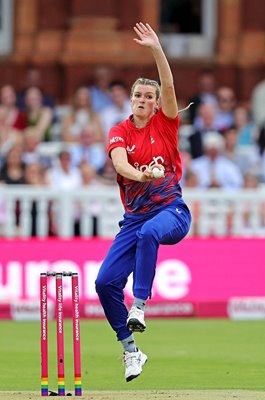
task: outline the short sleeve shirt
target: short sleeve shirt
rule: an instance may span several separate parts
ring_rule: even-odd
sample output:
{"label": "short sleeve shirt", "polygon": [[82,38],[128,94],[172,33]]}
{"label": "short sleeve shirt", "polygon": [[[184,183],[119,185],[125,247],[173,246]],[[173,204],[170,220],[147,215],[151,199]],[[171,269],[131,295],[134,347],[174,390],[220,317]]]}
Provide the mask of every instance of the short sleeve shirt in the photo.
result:
{"label": "short sleeve shirt", "polygon": [[178,149],[178,133],[179,117],[172,119],[167,117],[160,108],[156,114],[152,117],[145,127],[141,128],[136,128],[132,121],[132,116],[121,123],[111,128],[108,139],[108,153],[111,157],[111,151],[115,148],[122,147],[126,150],[129,163],[135,168],[141,171],[156,164],[160,164],[164,166],[165,170],[165,177],[147,182],[139,182],[128,179],[118,174],[117,179],[120,189],[121,197],[126,213],[133,214],[140,214],[155,210],[160,208],[181,196],[181,189],[179,185],[179,181],[182,173],[180,155]]}

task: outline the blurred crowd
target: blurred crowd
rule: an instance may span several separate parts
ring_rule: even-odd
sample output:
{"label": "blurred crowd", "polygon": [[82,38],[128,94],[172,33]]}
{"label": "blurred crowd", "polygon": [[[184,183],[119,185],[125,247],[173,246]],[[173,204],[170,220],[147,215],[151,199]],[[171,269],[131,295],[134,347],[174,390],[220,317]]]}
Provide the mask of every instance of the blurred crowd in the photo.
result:
{"label": "blurred crowd", "polygon": [[182,152],[184,165],[183,186],[206,188],[222,188],[226,189],[241,188],[253,188],[265,183],[265,111],[262,100],[261,84],[254,88],[248,103],[240,103],[237,98],[232,88],[225,86],[218,86],[212,71],[204,70],[200,75],[198,91],[190,100],[193,104],[183,117],[180,129],[180,144]]}
{"label": "blurred crowd", "polygon": [[[62,188],[77,189],[84,186],[116,185],[116,174],[106,152],[108,130],[114,125],[125,119],[131,114],[129,90],[122,80],[115,80],[112,72],[109,68],[103,66],[96,68],[93,85],[77,87],[70,104],[58,105],[41,84],[41,77],[39,71],[33,69],[29,71],[23,90],[18,91],[8,83],[0,88],[0,185],[20,184],[35,185],[45,185],[58,189]],[[197,188],[222,188],[226,189],[245,188],[254,189],[265,183],[265,81],[260,82],[253,90],[248,103],[241,103],[231,87],[219,85],[212,70],[202,70],[198,82],[198,89],[190,99],[193,104],[190,108],[180,114],[179,146],[182,155],[183,167],[182,187]],[[179,109],[187,105],[179,101]]]}
{"label": "blurred crowd", "polygon": [[48,185],[52,187],[75,189],[83,185],[94,184],[115,184],[115,172],[106,155],[106,142],[108,131],[111,126],[128,117],[130,113],[130,104],[126,87],[122,81],[112,80],[110,71],[103,67],[96,70],[95,85],[78,87],[73,95],[72,103],[67,105],[56,105],[52,97],[43,91],[40,85],[28,84],[23,91],[18,92],[10,85],[4,85],[0,90],[0,184],[15,184]]}

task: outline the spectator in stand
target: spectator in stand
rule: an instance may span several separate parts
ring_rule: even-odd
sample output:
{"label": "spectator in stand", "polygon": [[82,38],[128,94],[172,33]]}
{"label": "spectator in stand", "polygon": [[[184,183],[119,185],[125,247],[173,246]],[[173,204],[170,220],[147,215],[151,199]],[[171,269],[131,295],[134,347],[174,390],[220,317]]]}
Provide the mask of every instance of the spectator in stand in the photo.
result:
{"label": "spectator in stand", "polygon": [[259,147],[259,151],[262,159],[261,175],[261,179],[265,184],[265,106],[264,108],[265,100],[265,79],[261,80],[254,88],[252,94],[251,103],[251,107],[254,121],[258,128],[258,135],[257,142]]}
{"label": "spectator in stand", "polygon": [[256,146],[248,146],[247,151],[246,151],[238,144],[240,132],[234,127],[232,127],[225,130],[223,135],[225,142],[225,149],[224,153],[225,157],[234,163],[240,170],[243,175],[251,171],[257,170],[259,166],[260,162],[260,158]]}
{"label": "spectator in stand", "polygon": [[21,145],[15,144],[9,150],[6,155],[4,162],[0,171],[0,182],[7,184],[24,184],[24,164],[22,158],[22,149]]}
{"label": "spectator in stand", "polygon": [[107,140],[108,134],[111,128],[115,125],[128,118],[131,113],[131,106],[129,97],[126,88],[124,81],[112,81],[109,86],[110,94],[112,100],[112,104],[106,107],[101,113],[102,124],[103,124],[105,140]]}
{"label": "spectator in stand", "polygon": [[117,175],[116,171],[113,166],[113,164],[110,158],[108,156],[104,165],[98,172],[97,177],[98,175],[98,180],[101,184],[110,186],[115,185],[116,187],[117,183]]}
{"label": "spectator in stand", "polygon": [[61,189],[78,189],[81,185],[81,177],[80,170],[76,167],[71,166],[71,152],[67,149],[63,149],[59,154],[58,158],[55,162],[55,165],[51,168],[47,170],[46,174],[46,178],[48,183],[52,188]]}
{"label": "spectator in stand", "polygon": [[[94,178],[96,178],[96,174],[94,168],[85,160],[80,163],[81,183],[81,188],[98,188],[98,180]],[[100,205],[96,202],[90,205],[89,210],[91,214],[91,229],[90,233],[93,237],[97,236],[97,217],[100,212]],[[74,228],[74,235],[79,237],[82,232],[82,204],[78,203],[76,208]]]}
{"label": "spectator in stand", "polygon": [[25,130],[23,144],[23,154],[22,158],[24,163],[27,164],[38,162],[39,156],[37,149],[40,142],[40,141],[39,137],[35,134],[35,131],[31,128],[27,128],[29,129]]}
{"label": "spectator in stand", "polygon": [[102,124],[100,118],[98,114],[92,110],[91,105],[91,101],[90,94],[89,90],[85,87],[80,87],[75,91],[73,102],[70,113],[63,118],[63,141],[71,143],[75,143],[79,142],[79,137],[81,132],[83,128],[89,126],[89,125],[93,127],[96,133],[95,141],[99,142],[103,142],[103,129]]}
{"label": "spectator in stand", "polygon": [[81,175],[81,183],[84,187],[92,185],[97,185],[98,182],[96,178],[96,174],[95,170],[91,164],[86,160],[82,160],[79,166],[80,171]]}
{"label": "spectator in stand", "polygon": [[257,189],[259,186],[259,182],[256,175],[255,175],[250,172],[247,172],[244,177],[244,181],[243,188],[246,189]]}
{"label": "spectator in stand", "polygon": [[21,90],[17,92],[17,105],[19,109],[25,111],[26,109],[25,99],[25,95],[28,89],[32,87],[36,87],[41,91],[42,95],[42,105],[45,107],[49,107],[54,110],[54,101],[53,97],[49,94],[45,93],[43,90],[43,84],[41,71],[37,68],[33,66],[26,71],[26,74],[24,79],[25,85],[25,87]]}
{"label": "spectator in stand", "polygon": [[46,184],[44,172],[43,168],[41,164],[37,162],[32,162],[25,165],[24,176],[24,183],[26,184],[35,186],[42,185]]}
{"label": "spectator in stand", "polygon": [[5,151],[5,147],[15,142],[21,141],[23,135],[22,134],[23,130],[26,128],[27,122],[25,114],[18,109],[16,105],[16,96],[14,88],[10,85],[6,85],[1,88],[0,97],[0,152]]}
{"label": "spectator in stand", "polygon": [[51,157],[47,156],[41,154],[39,149],[40,145],[40,141],[39,137],[35,134],[35,132],[33,128],[28,128],[24,131],[23,150],[23,154],[22,158],[24,163],[27,164],[36,163],[40,163],[42,166],[46,168],[51,166],[52,161]]}
{"label": "spectator in stand", "polygon": [[[47,183],[45,179],[45,176],[43,168],[41,164],[37,162],[31,162],[33,163],[28,163],[25,167],[24,180],[25,185],[35,186],[46,185]],[[36,200],[33,200],[31,204],[31,236],[34,237],[38,236],[38,221],[37,219],[39,210],[38,209],[38,204]],[[49,236],[54,236],[51,214],[51,204],[49,204],[47,210],[49,222],[49,233],[48,231]]]}
{"label": "spectator in stand", "polygon": [[265,149],[265,123],[264,126],[259,130],[258,134],[257,143],[259,147],[261,155]]}
{"label": "spectator in stand", "polygon": [[189,136],[189,140],[190,150],[192,158],[196,158],[202,156],[204,151],[203,148],[203,143],[204,135],[208,132],[215,131],[217,130],[216,113],[216,108],[211,104],[202,104],[198,110],[198,114],[194,122],[193,133]]}
{"label": "spectator in stand", "polygon": [[[13,185],[24,184],[24,172],[25,166],[22,160],[22,147],[18,144],[14,144],[9,150],[6,155],[4,162],[0,171],[0,184]],[[19,229],[20,217],[20,202],[16,201],[14,208],[15,221],[17,229]]]}
{"label": "spectator in stand", "polygon": [[256,124],[252,121],[251,120],[248,111],[245,107],[237,107],[234,111],[234,115],[235,127],[237,128],[238,132],[238,145],[243,147],[248,146],[252,146],[256,143],[258,136],[258,130]]}
{"label": "spectator in stand", "polygon": [[223,86],[224,87],[220,87],[217,91],[217,98],[218,102],[217,113],[216,119],[217,129],[219,132],[223,132],[224,130],[229,128],[234,125],[234,110],[236,103],[235,94],[233,90],[229,87]]}
{"label": "spectator in stand", "polygon": [[[262,183],[265,183],[265,151],[263,151],[263,153],[261,155],[261,170],[260,179]],[[265,132],[264,133],[265,135]]]}
{"label": "spectator in stand", "polygon": [[204,155],[196,159],[191,161],[191,170],[197,175],[199,183],[199,187],[204,188],[218,187],[226,189],[240,188],[243,184],[243,177],[238,167],[231,161],[226,158],[223,153],[225,145],[223,137],[217,132],[209,132],[205,134],[203,143],[204,149]]}
{"label": "spectator in stand", "polygon": [[[48,185],[52,188],[58,190],[64,190],[73,191],[78,190],[81,186],[81,174],[79,168],[71,166],[71,154],[68,148],[64,148],[59,154],[58,159],[55,160],[55,165],[51,168],[47,170],[45,175],[45,179]],[[61,223],[60,218],[60,214],[55,202],[52,206],[53,214],[52,212],[53,228],[53,233],[57,232]],[[79,205],[76,205],[71,214],[73,222],[73,234],[74,232],[74,226],[76,218],[76,207]]]}
{"label": "spectator in stand", "polygon": [[185,176],[185,180],[184,187],[189,188],[197,188],[199,187],[199,183],[197,175],[190,169],[187,169]]}
{"label": "spectator in stand", "polygon": [[94,73],[94,84],[89,88],[91,99],[91,103],[93,111],[99,113],[103,111],[107,107],[111,105],[112,103],[109,87],[113,75],[112,71],[109,67],[105,66],[99,66]]}
{"label": "spectator in stand", "polygon": [[252,113],[254,120],[255,124],[261,129],[263,126],[265,129],[265,106],[264,108],[265,100],[265,79],[261,81],[254,87],[254,88],[252,92],[251,99],[251,105]]}
{"label": "spectator in stand", "polygon": [[202,104],[208,104],[213,106],[217,106],[216,87],[216,82],[214,74],[211,70],[202,70],[199,77],[198,86],[198,93],[191,97],[189,101],[194,103],[192,107],[189,110],[189,119],[191,124],[193,124],[196,116],[197,116],[199,108]]}
{"label": "spectator in stand", "polygon": [[80,165],[82,161],[87,161],[97,172],[104,166],[106,159],[106,155],[104,147],[102,143],[97,143],[97,133],[95,129],[94,125],[87,125],[82,128],[79,137],[79,142],[72,145],[71,148],[71,155],[72,165],[76,167]]}
{"label": "spectator in stand", "polygon": [[41,90],[37,87],[31,87],[26,90],[25,94],[25,98],[27,121],[27,126],[32,128],[37,138],[41,141],[51,141],[51,128],[53,116],[53,113],[50,107],[43,106],[43,100]]}

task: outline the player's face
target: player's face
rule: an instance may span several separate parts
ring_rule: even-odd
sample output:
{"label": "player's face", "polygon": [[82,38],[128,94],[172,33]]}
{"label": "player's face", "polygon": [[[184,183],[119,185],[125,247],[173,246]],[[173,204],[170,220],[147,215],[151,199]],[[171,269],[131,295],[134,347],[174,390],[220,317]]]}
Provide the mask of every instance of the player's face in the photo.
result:
{"label": "player's face", "polygon": [[135,88],[133,93],[131,97],[131,103],[133,115],[141,119],[147,119],[151,118],[154,114],[155,110],[158,106],[158,101],[156,98],[156,87],[149,85],[142,85],[138,84]]}

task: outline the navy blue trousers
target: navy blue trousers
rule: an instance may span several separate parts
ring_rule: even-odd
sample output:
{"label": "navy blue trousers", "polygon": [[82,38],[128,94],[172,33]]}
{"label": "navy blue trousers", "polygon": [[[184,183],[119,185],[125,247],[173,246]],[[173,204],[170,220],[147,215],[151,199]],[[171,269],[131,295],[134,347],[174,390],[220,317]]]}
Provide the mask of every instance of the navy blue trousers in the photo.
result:
{"label": "navy blue trousers", "polygon": [[151,294],[152,285],[155,273],[158,249],[160,244],[176,244],[186,236],[189,230],[191,221],[191,216],[188,208],[181,197],[155,213],[151,213],[139,216],[124,214],[124,220],[120,222],[120,231],[117,235],[99,271],[96,281],[96,290],[108,321],[117,335],[117,340],[122,340],[128,337],[131,333],[126,326],[128,312],[124,302],[124,295],[123,290],[127,282],[128,276],[133,272],[133,291],[134,297],[146,300]]}

